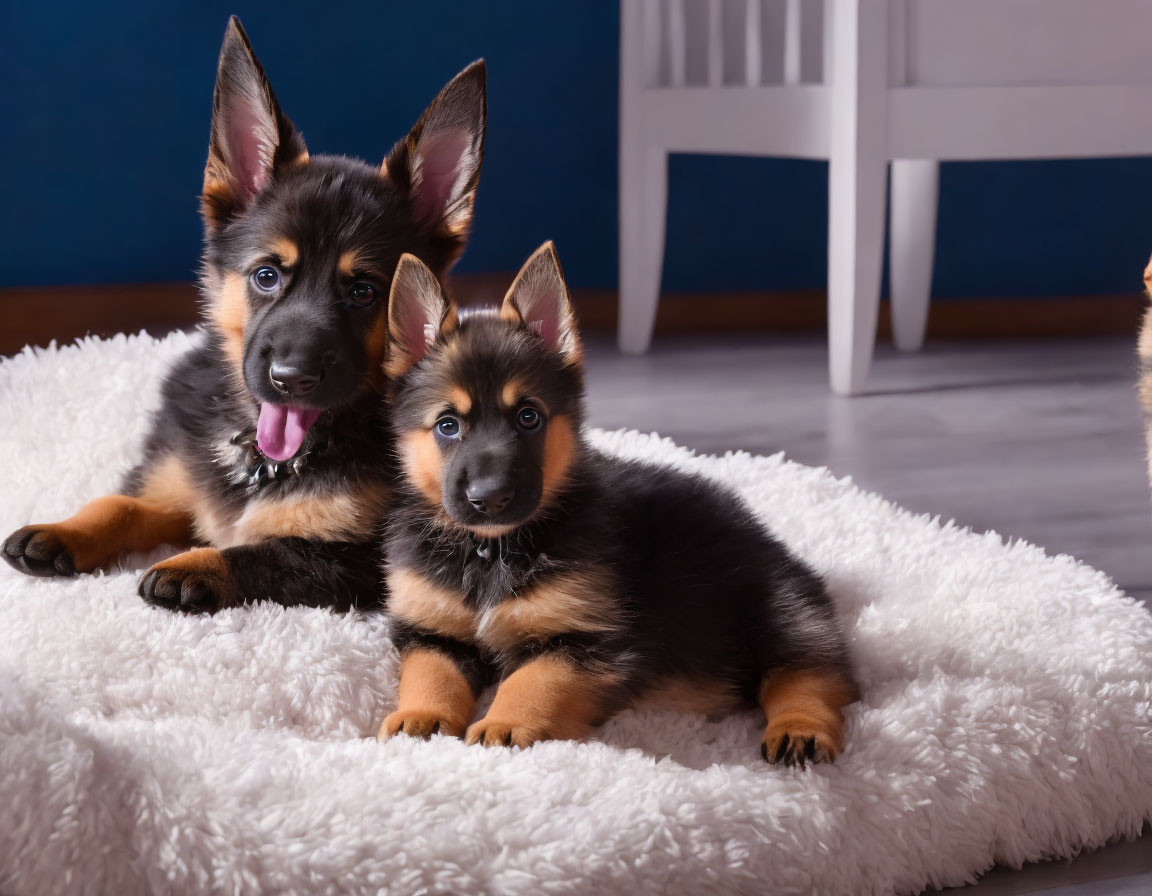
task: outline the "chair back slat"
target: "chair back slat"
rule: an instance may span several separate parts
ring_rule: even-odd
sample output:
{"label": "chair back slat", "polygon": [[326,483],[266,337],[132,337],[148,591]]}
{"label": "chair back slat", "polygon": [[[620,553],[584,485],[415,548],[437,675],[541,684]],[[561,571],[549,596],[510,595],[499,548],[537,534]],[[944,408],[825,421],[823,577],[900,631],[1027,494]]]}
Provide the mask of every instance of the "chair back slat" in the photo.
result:
{"label": "chair back slat", "polygon": [[786,0],[784,30],[783,77],[785,84],[794,85],[801,83],[802,77],[802,0]]}
{"label": "chair back slat", "polygon": [[685,0],[667,0],[668,26],[667,30],[669,67],[669,84],[674,87],[684,87],[687,82],[687,32]]}
{"label": "chair back slat", "polygon": [[745,85],[752,87],[762,84],[763,68],[762,43],[762,0],[745,0],[745,20],[744,27],[745,49]]}
{"label": "chair back slat", "polygon": [[707,0],[708,5],[707,77],[709,86],[714,87],[724,86],[725,43],[723,9],[723,0]]}
{"label": "chair back slat", "polygon": [[657,87],[663,85],[663,24],[664,20],[662,0],[631,0],[632,4],[641,3],[640,14],[641,19],[640,26],[641,33],[639,37],[644,86],[649,87]]}

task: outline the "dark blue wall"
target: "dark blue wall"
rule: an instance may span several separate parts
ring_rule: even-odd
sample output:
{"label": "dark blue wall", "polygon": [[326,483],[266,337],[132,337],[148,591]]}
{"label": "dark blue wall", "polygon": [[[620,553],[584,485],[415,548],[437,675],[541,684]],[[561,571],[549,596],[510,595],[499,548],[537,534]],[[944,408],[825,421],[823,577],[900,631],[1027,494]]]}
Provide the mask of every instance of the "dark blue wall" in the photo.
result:
{"label": "dark blue wall", "polygon": [[[511,271],[544,238],[556,239],[571,279],[578,286],[611,286],[616,270],[615,146],[618,19],[613,0],[406,3],[196,2],[140,4],[108,0],[96,3],[5,3],[0,25],[0,285],[180,280],[193,278],[198,250],[197,196],[205,153],[216,55],[228,13],[240,13],[284,107],[305,134],[311,152],[339,152],[376,160],[409,127],[442,84],[468,61],[483,54],[489,60],[490,130],[474,239],[460,267],[472,271]],[[938,295],[1062,294],[1136,289],[1152,243],[1152,223],[1145,209],[1152,192],[1152,159],[1104,161],[945,165],[935,287]],[[675,290],[820,287],[825,277],[826,169],[821,163],[679,156],[672,161],[666,287]]]}

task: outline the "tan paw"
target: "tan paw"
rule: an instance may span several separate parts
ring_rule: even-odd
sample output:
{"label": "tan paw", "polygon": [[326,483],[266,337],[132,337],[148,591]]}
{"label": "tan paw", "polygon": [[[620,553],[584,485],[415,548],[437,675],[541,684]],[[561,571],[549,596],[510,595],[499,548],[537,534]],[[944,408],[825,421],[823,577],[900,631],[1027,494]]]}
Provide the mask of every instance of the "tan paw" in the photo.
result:
{"label": "tan paw", "polygon": [[219,550],[212,548],[197,548],[153,565],[139,580],[138,593],[147,603],[170,610],[191,614],[212,613],[238,604],[239,600],[227,564]]}
{"label": "tan paw", "polygon": [[471,745],[479,743],[485,746],[517,746],[525,748],[540,740],[550,739],[546,734],[513,721],[492,720],[486,717],[470,726],[467,731],[466,742]]}
{"label": "tan paw", "polygon": [[783,724],[768,724],[761,745],[761,755],[765,761],[775,764],[782,763],[789,766],[798,765],[803,769],[808,762],[819,763],[832,763],[842,751],[842,735],[839,729],[833,731],[818,725],[804,725],[792,722]]}
{"label": "tan paw", "polygon": [[16,531],[4,541],[1,553],[4,559],[14,568],[28,575],[47,577],[68,577],[76,575],[78,568],[74,560],[75,548],[69,544],[68,532],[60,525],[39,525],[25,527]]}
{"label": "tan paw", "polygon": [[434,734],[439,733],[460,738],[464,732],[464,727],[445,718],[443,714],[432,711],[407,709],[394,711],[382,723],[377,740],[384,740],[400,733],[427,740]]}

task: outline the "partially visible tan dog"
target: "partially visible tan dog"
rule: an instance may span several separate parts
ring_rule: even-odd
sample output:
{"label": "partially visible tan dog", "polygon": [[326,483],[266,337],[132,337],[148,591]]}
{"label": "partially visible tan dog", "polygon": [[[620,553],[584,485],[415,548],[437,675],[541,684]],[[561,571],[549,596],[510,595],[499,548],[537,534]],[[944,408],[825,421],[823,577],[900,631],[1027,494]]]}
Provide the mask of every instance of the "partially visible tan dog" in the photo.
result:
{"label": "partially visible tan dog", "polygon": [[[1149,480],[1152,484],[1152,305],[1145,312],[1138,340],[1138,353],[1141,364],[1141,372],[1139,384],[1139,397],[1145,411],[1145,430],[1148,453]],[[1144,270],[1144,280],[1146,292],[1152,299],[1152,258]]]}

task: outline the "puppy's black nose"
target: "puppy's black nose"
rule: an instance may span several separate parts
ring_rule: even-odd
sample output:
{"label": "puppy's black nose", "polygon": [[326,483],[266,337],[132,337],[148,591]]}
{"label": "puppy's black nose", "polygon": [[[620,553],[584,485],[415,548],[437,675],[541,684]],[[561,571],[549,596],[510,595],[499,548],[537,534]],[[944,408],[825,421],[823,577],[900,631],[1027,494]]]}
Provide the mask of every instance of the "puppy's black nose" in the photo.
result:
{"label": "puppy's black nose", "polygon": [[515,490],[512,484],[501,478],[484,478],[470,483],[466,489],[466,495],[470,504],[477,510],[483,513],[491,515],[496,514],[505,509],[512,499]]}
{"label": "puppy's black nose", "polygon": [[323,377],[323,370],[316,372],[307,371],[297,367],[280,364],[274,361],[269,368],[269,377],[274,388],[286,397],[301,397],[312,391]]}

